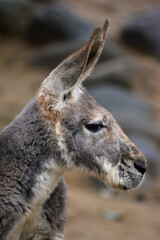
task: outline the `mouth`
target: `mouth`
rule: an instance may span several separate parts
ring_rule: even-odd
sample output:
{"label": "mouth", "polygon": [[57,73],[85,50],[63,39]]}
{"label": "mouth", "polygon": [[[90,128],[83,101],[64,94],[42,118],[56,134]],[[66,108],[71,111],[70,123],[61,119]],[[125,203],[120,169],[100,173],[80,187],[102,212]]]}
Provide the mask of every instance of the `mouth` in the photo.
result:
{"label": "mouth", "polygon": [[145,175],[138,176],[140,175],[133,175],[130,179],[126,181],[125,179],[124,182],[123,190],[129,190],[127,191],[132,190],[138,189],[143,182],[144,176]]}
{"label": "mouth", "polygon": [[112,189],[120,191],[127,191],[134,190],[138,188],[139,188],[143,181],[143,177],[141,180],[137,179],[139,180],[135,179],[137,180],[130,179],[126,181],[127,180],[121,179],[120,179],[119,183],[111,182],[107,181],[107,183]]}
{"label": "mouth", "polygon": [[107,175],[106,183],[113,189],[123,191],[127,191],[137,189],[142,184],[144,177],[144,175],[135,173],[135,171],[131,172],[132,171],[121,171],[116,167],[112,167],[114,168],[111,168]]}
{"label": "mouth", "polygon": [[117,165],[113,166],[110,162],[105,160],[101,158],[101,163],[103,163],[103,168],[104,172],[103,179],[99,176],[101,180],[103,180],[106,184],[107,185],[113,189],[120,191],[128,191],[133,190],[139,188],[143,181],[145,174],[145,172],[143,172],[136,168],[134,163],[132,162],[127,162],[127,164],[120,162]]}

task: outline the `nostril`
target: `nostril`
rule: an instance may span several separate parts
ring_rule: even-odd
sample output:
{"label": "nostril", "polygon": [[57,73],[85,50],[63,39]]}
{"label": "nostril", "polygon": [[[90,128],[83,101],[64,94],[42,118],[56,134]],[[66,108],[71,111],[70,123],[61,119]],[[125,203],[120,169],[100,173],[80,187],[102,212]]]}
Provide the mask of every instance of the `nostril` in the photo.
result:
{"label": "nostril", "polygon": [[142,174],[144,174],[146,171],[146,167],[137,163],[134,163],[134,167]]}

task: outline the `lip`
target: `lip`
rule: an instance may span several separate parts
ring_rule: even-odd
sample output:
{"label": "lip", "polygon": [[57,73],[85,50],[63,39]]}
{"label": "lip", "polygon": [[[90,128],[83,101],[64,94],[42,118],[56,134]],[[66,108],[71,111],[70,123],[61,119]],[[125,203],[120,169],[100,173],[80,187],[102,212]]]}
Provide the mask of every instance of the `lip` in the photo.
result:
{"label": "lip", "polygon": [[127,181],[124,180],[126,179],[119,178],[119,181],[118,182],[108,181],[106,183],[108,186],[115,190],[122,191],[131,191],[136,189],[140,187],[139,186],[142,184],[144,177],[144,176],[137,178],[137,176],[134,177],[134,178]]}

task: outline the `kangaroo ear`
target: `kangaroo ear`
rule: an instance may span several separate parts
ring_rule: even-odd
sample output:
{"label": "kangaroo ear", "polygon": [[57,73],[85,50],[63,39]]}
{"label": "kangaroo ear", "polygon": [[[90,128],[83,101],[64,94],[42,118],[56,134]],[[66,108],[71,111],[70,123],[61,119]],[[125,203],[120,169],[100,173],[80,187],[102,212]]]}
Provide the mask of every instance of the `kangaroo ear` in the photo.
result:
{"label": "kangaroo ear", "polygon": [[103,49],[104,43],[105,43],[106,35],[109,23],[109,19],[106,19],[106,20],[102,29],[96,29],[92,35],[92,36],[88,44],[89,46],[88,53],[86,57],[86,61],[82,72],[80,76],[80,80],[81,82],[85,80],[88,75],[90,74],[99,58]]}
{"label": "kangaroo ear", "polygon": [[41,86],[40,90],[42,90],[49,94],[56,96],[65,92],[66,92],[71,89],[74,85],[83,81],[92,70],[98,59],[102,51],[104,43],[109,22],[108,18],[105,22],[104,27],[101,29],[99,28],[94,31],[92,36],[89,42],[85,45],[78,51],[68,57],[56,67],[44,81]]}

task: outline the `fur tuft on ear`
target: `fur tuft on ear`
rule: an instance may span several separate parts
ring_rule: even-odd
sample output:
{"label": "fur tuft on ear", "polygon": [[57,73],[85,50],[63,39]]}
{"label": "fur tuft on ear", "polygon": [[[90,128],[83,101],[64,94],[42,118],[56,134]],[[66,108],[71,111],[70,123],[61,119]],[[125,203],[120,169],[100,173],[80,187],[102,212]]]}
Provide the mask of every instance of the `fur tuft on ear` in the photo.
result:
{"label": "fur tuft on ear", "polygon": [[105,40],[107,32],[108,27],[110,22],[110,19],[106,19],[106,20],[102,29],[103,37],[104,41]]}

